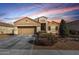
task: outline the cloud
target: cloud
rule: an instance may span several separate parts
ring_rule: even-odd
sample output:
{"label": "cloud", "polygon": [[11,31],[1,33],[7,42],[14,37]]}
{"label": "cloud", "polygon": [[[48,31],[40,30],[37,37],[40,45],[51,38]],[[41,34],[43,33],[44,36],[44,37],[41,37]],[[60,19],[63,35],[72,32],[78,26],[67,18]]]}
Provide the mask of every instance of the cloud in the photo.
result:
{"label": "cloud", "polygon": [[62,16],[62,18],[54,17],[56,18],[49,19],[54,21],[60,23],[61,19],[63,19],[67,22],[72,22],[70,21],[79,20],[73,17],[78,17],[79,15],[64,15],[66,16]]}
{"label": "cloud", "polygon": [[79,15],[66,15],[61,17],[66,18],[67,18],[79,16]]}
{"label": "cloud", "polygon": [[69,7],[58,9],[44,9],[38,12],[34,13],[28,16],[33,17],[45,15],[46,17],[46,15],[55,14],[62,14],[70,11],[77,10],[78,9],[79,11],[79,6],[75,7]]}
{"label": "cloud", "polygon": [[0,17],[2,17],[6,15],[6,13],[0,13]]}

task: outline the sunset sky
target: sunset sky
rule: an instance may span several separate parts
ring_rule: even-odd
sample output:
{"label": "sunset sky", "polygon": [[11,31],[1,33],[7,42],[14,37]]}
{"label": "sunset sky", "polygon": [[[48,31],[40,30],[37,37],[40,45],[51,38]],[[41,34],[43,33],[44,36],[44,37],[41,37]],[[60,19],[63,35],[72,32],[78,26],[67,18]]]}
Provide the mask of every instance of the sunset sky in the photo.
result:
{"label": "sunset sky", "polygon": [[47,4],[43,3],[9,3],[5,4],[7,3],[2,4],[4,3],[0,4],[0,21],[11,22],[9,21],[14,21],[14,20],[19,18],[26,17],[26,16],[32,18],[33,19],[41,16],[45,16],[49,18],[50,18],[50,20],[61,18],[62,18],[68,21],[73,20],[79,20],[79,4],[77,3],[71,3],[73,4],[69,3],[45,3]]}

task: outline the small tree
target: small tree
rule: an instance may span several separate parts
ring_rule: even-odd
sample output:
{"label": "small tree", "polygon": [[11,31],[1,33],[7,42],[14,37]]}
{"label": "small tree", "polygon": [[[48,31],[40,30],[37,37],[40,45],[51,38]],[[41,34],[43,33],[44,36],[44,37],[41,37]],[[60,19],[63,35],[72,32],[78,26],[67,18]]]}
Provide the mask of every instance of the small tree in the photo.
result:
{"label": "small tree", "polygon": [[69,31],[66,23],[62,18],[59,28],[59,35],[62,37],[67,37],[69,35]]}

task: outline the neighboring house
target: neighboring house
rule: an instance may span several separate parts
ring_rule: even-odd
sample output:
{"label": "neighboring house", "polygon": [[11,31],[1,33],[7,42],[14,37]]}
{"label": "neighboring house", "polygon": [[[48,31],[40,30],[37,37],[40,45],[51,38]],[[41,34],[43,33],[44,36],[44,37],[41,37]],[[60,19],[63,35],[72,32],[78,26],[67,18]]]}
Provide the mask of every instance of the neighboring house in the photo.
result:
{"label": "neighboring house", "polygon": [[54,21],[50,22],[46,21],[48,20],[48,18],[43,16],[38,18],[37,18],[34,20],[30,18],[26,17],[23,18],[14,22],[15,27],[16,25],[16,30],[15,28],[16,32],[15,33],[19,35],[32,35],[37,32],[42,31],[44,31],[48,33],[52,33],[57,34],[58,33],[59,23],[58,23]]}
{"label": "neighboring house", "polygon": [[66,24],[68,24],[68,29],[74,34],[79,34],[79,20],[75,20],[77,21],[73,21]]}
{"label": "neighboring house", "polygon": [[11,24],[6,23],[2,22],[0,22],[0,34],[14,34],[14,26]]}
{"label": "neighboring house", "polygon": [[74,30],[79,31],[79,20],[75,20],[77,21],[74,21],[67,23],[70,30]]}

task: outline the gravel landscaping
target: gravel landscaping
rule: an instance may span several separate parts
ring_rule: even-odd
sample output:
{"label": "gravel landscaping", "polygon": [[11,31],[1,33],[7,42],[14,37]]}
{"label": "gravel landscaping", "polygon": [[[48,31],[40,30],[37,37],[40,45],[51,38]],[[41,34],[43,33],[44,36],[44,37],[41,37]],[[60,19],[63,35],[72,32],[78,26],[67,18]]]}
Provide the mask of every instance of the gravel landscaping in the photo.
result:
{"label": "gravel landscaping", "polygon": [[78,40],[74,38],[75,39],[68,38],[64,38],[62,39],[58,39],[58,40],[54,45],[50,46],[39,46],[35,45],[34,44],[33,49],[38,50],[79,50],[79,40]]}

